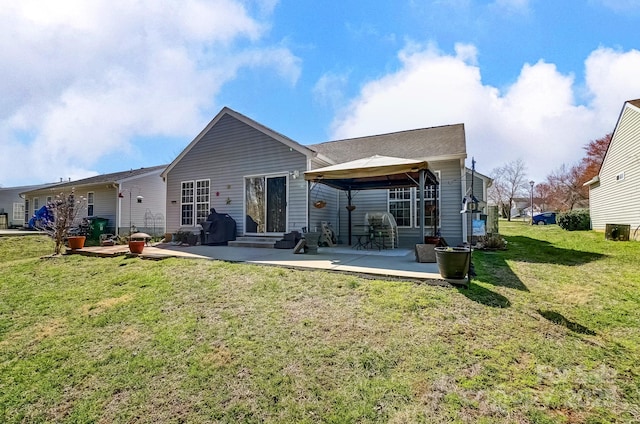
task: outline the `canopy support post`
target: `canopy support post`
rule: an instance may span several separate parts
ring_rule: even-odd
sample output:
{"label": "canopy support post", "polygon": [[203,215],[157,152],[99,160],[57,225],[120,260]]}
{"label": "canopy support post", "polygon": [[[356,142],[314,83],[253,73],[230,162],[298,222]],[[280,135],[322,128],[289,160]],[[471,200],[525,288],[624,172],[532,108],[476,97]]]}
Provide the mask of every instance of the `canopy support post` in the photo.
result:
{"label": "canopy support post", "polygon": [[311,230],[310,226],[311,222],[311,187],[312,181],[308,179],[307,184],[308,184],[307,191],[307,218],[306,231],[302,231],[305,232],[310,232]]}
{"label": "canopy support post", "polygon": [[420,231],[421,237],[420,244],[425,243],[425,210],[424,199],[425,177],[425,170],[421,170],[419,180],[419,202],[420,216]]}

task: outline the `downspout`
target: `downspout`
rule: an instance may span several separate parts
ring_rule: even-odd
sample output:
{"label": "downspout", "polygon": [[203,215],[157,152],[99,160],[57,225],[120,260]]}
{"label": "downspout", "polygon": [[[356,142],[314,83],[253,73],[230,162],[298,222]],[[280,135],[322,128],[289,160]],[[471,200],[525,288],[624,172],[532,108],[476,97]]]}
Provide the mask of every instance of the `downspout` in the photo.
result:
{"label": "downspout", "polygon": [[122,191],[121,183],[118,183],[117,190],[118,188],[116,195],[118,204],[117,215],[117,220],[116,218],[117,224],[116,223],[115,234],[117,238],[119,235],[119,229],[121,225],[121,203],[122,197],[121,199],[120,194]]}
{"label": "downspout", "polygon": [[[461,182],[462,198],[460,201],[466,196],[466,169],[464,159],[461,159]],[[465,210],[465,213],[460,213],[462,225],[462,238],[463,242],[467,240],[468,233],[467,222],[467,215]]]}
{"label": "downspout", "polygon": [[419,242],[420,244],[425,243],[425,211],[424,198],[425,178],[425,174],[426,170],[422,169],[420,173],[419,178],[419,200],[420,218],[421,216],[420,223],[420,231],[421,237]]}

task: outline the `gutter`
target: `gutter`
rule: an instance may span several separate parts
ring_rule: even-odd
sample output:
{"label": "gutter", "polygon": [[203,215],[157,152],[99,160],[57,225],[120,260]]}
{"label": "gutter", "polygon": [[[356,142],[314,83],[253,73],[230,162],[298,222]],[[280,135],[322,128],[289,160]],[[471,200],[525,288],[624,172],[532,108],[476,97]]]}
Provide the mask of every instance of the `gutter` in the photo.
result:
{"label": "gutter", "polygon": [[597,175],[590,180],[584,183],[583,186],[589,186],[596,183],[600,181],[599,175]]}

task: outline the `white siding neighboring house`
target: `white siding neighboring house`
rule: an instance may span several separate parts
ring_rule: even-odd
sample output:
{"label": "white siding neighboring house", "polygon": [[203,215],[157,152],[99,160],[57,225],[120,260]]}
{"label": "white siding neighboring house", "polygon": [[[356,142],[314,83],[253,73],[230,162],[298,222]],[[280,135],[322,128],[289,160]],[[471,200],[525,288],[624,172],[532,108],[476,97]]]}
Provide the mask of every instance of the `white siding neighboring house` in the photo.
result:
{"label": "white siding neighboring house", "polygon": [[589,199],[592,228],[597,231],[605,231],[606,224],[623,224],[630,225],[630,237],[640,241],[640,99],[625,102],[613,133],[612,138],[598,175],[586,183],[589,187]]}
{"label": "white siding neighboring house", "polygon": [[7,228],[16,228],[23,227],[25,223],[25,203],[24,198],[19,195],[28,190],[34,190],[50,186],[52,184],[43,184],[39,185],[34,185],[14,187],[0,187],[0,214],[7,214]]}
{"label": "white siding neighboring house", "polygon": [[[308,145],[302,145],[225,106],[218,114],[165,170],[162,175],[166,182],[167,196],[167,231],[174,232],[181,227],[195,226],[205,219],[209,208],[215,208],[218,213],[228,214],[237,222],[237,235],[278,235],[305,227],[312,229],[324,221],[331,223],[340,241],[347,244],[347,201],[345,193],[321,184],[314,185],[310,193],[303,175],[305,171],[377,155],[429,161],[430,169],[440,178],[439,195],[439,230],[450,244],[460,244],[466,235],[460,210],[468,179],[465,168],[466,144],[463,124],[422,129]],[[418,243],[420,230],[417,218],[417,196],[414,188],[401,197],[404,204],[398,209],[398,194],[389,190],[370,190],[353,193],[353,204],[357,206],[352,216],[353,224],[362,224],[366,212],[385,212],[401,209],[408,215],[399,231],[401,244]],[[208,195],[195,200],[197,184],[207,188]],[[474,185],[474,192],[480,193],[486,201],[486,184]],[[316,200],[323,200],[327,205],[323,208],[308,207]],[[475,182],[484,180],[478,174]],[[312,222],[307,222],[308,211]]]}
{"label": "white siding neighboring house", "polygon": [[86,209],[81,213],[79,218],[103,218],[109,220],[107,227],[109,233],[125,235],[129,233],[131,224],[138,231],[142,231],[154,235],[162,235],[165,231],[165,224],[166,190],[164,182],[160,176],[166,165],[151,167],[100,175],[80,180],[64,182],[43,188],[23,192],[22,195],[30,206],[30,216],[34,214],[36,202],[39,208],[60,193],[69,193],[73,187],[76,197],[81,197],[85,199]]}

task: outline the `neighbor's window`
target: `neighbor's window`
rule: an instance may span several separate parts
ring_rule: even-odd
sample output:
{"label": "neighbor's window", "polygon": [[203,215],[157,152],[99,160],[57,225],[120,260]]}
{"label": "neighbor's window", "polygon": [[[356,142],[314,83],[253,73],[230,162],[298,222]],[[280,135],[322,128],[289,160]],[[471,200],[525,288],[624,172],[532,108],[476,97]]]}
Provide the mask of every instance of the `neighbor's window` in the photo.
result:
{"label": "neighbor's window", "polygon": [[25,214],[25,207],[24,203],[13,203],[13,219],[14,221],[18,221],[23,219]]}
{"label": "neighbor's window", "polygon": [[39,199],[38,197],[34,197],[33,200],[33,211],[34,215],[38,210],[40,206],[39,205]]}
{"label": "neighbor's window", "polygon": [[196,196],[195,200],[196,214],[196,223],[206,220],[209,213],[210,185],[210,180],[206,179],[207,180],[200,180],[196,181]]}
{"label": "neighbor's window", "polygon": [[625,176],[625,173],[623,172],[621,173],[620,173],[616,176],[616,180],[619,181],[620,181],[624,180]]}
{"label": "neighbor's window", "polygon": [[87,195],[87,216],[91,216],[90,217],[94,215],[94,192],[88,192]]}
{"label": "neighbor's window", "polygon": [[194,181],[181,182],[181,225],[194,225],[193,217],[194,207],[193,203],[194,201]]}
{"label": "neighbor's window", "polygon": [[394,217],[399,228],[400,227],[411,227],[412,219],[412,188],[400,188],[398,189],[392,189],[388,190],[388,210]]}

